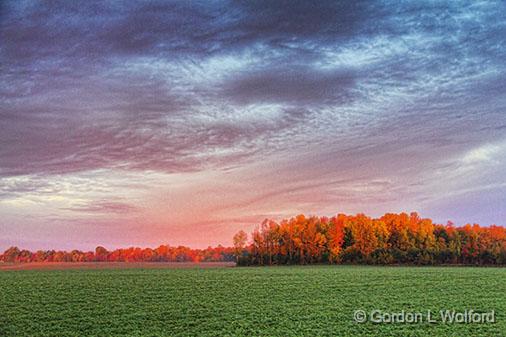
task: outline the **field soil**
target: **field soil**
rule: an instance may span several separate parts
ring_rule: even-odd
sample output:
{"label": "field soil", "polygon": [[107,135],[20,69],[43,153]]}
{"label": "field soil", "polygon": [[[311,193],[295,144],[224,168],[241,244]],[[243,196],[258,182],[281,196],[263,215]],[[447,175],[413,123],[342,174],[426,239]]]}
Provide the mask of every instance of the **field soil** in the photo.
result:
{"label": "field soil", "polygon": [[35,262],[31,263],[0,263],[0,271],[17,270],[56,270],[79,269],[132,269],[136,268],[145,269],[168,269],[191,268],[211,268],[234,267],[236,263],[232,262],[203,262],[199,263],[189,262],[44,262],[42,263]]}

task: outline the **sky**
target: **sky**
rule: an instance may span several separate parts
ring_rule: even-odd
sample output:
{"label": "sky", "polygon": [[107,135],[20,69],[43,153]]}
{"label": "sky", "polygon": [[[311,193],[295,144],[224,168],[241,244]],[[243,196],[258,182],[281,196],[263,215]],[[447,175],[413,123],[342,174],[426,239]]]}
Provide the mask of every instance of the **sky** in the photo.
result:
{"label": "sky", "polygon": [[231,244],[233,234],[241,229],[250,231],[265,218],[277,220],[299,214],[330,216],[338,213],[378,215],[388,212],[415,211],[438,222],[472,223],[506,225],[506,3],[502,1],[315,1],[174,1],[15,1],[0,2],[0,251],[12,245],[30,249],[92,249],[99,244],[111,248],[134,246],[153,247],[163,244],[202,247]]}

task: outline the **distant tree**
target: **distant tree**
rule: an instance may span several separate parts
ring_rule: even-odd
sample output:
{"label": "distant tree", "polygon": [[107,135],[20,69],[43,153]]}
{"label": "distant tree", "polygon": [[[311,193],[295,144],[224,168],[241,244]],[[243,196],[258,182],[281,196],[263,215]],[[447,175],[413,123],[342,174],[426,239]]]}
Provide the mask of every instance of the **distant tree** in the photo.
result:
{"label": "distant tree", "polygon": [[100,262],[107,261],[108,253],[107,249],[101,246],[97,246],[95,250],[95,260]]}
{"label": "distant tree", "polygon": [[45,262],[47,257],[47,253],[46,252],[42,250],[38,250],[35,254],[34,259],[35,262]]}
{"label": "distant tree", "polygon": [[17,262],[20,251],[18,247],[17,247],[14,246],[9,248],[4,252],[3,257],[4,261],[7,262],[11,263],[13,262]]}
{"label": "distant tree", "polygon": [[233,238],[234,252],[236,259],[236,260],[238,264],[240,258],[242,255],[247,242],[247,233],[242,230],[241,230],[235,234]]}

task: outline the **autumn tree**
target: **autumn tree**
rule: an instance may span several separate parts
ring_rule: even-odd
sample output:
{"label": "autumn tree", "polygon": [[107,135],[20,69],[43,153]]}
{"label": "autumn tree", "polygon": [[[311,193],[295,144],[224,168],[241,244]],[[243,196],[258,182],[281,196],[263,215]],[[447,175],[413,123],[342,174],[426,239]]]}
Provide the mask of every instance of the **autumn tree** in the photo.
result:
{"label": "autumn tree", "polygon": [[20,253],[20,252],[19,248],[14,246],[7,249],[3,254],[3,258],[4,262],[10,262],[8,263],[16,262]]}
{"label": "autumn tree", "polygon": [[327,232],[327,238],[329,253],[329,260],[332,262],[338,262],[344,240],[344,236],[345,234],[344,230],[346,218],[345,214],[339,214],[338,216],[334,217],[330,220]]}
{"label": "autumn tree", "polygon": [[242,230],[241,230],[235,234],[233,238],[234,252],[236,259],[237,263],[239,263],[239,259],[242,255],[247,242],[247,233]]}
{"label": "autumn tree", "polygon": [[104,247],[100,246],[97,246],[95,250],[95,260],[100,262],[107,261],[108,253],[108,252]]}

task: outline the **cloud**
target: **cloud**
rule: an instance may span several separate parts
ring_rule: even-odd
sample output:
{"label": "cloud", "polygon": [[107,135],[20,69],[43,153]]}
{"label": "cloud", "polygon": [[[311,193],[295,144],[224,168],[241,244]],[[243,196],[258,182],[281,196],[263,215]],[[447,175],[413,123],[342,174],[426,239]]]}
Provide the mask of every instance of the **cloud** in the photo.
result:
{"label": "cloud", "polygon": [[[362,124],[368,133],[385,132],[383,125],[403,121],[414,123],[436,122],[445,127],[458,114],[469,120],[469,114],[456,111],[486,97],[497,96],[479,113],[486,126],[490,120],[500,121],[504,102],[499,83],[505,66],[499,62],[505,51],[497,37],[506,29],[502,24],[481,24],[497,13],[497,8],[483,4],[464,6],[402,5],[392,12],[389,4],[323,2],[316,5],[303,2],[255,3],[233,2],[226,9],[206,3],[173,3],[141,2],[124,6],[94,2],[79,5],[64,3],[4,2],[0,34],[6,43],[1,46],[1,55],[7,70],[1,74],[0,92],[6,104],[0,115],[2,175],[53,174],[77,172],[103,168],[152,169],[168,172],[181,172],[222,166],[235,160],[253,159],[263,148],[278,149],[291,148],[339,133],[363,134]],[[243,119],[249,111],[254,112],[255,120]]]}
{"label": "cloud", "polygon": [[[199,220],[222,224],[266,214],[281,215],[299,211],[326,212],[341,206],[350,211],[390,210],[430,205],[435,189],[441,198],[458,198],[462,191],[478,191],[481,186],[500,186],[505,177],[498,143],[504,139],[506,122],[505,61],[506,8],[503,2],[432,3],[360,2],[229,2],[225,3],[144,1],[132,3],[3,1],[0,6],[0,60],[3,68],[0,74],[0,195],[4,214],[28,213],[38,218],[48,208],[54,218],[86,222],[87,215],[97,221],[107,213],[115,214],[102,222],[117,227],[114,217],[123,213],[161,224],[171,222],[183,227],[194,212],[187,206],[198,200],[203,210]],[[169,194],[171,218],[149,213],[149,207],[128,208],[146,198],[155,203]],[[236,205],[244,214],[231,211]]]}
{"label": "cloud", "polygon": [[173,3],[158,1],[140,2],[120,5],[116,4],[90,1],[83,4],[73,4],[65,2],[35,3],[28,1],[8,1],[3,4],[2,37],[11,42],[4,47],[4,53],[20,62],[39,56],[50,57],[83,58],[95,60],[112,55],[120,57],[139,55],[183,56],[208,54],[243,47],[257,43],[278,45],[297,38],[310,39],[334,39],[338,36],[347,38],[362,21],[361,15],[364,5],[360,3],[349,3],[321,2],[317,6],[298,1],[272,3],[268,2],[229,2],[219,6],[207,2]]}
{"label": "cloud", "polygon": [[496,145],[489,144],[470,150],[461,160],[466,164],[470,164],[484,162],[488,162],[494,160],[494,158],[501,149],[501,147]]}
{"label": "cloud", "polygon": [[68,208],[63,208],[63,210],[69,210],[75,212],[90,213],[94,214],[101,213],[106,215],[113,214],[125,215],[131,213],[139,211],[137,207],[133,205],[124,202],[104,200],[97,200],[87,204],[83,204]]}
{"label": "cloud", "polygon": [[323,71],[302,66],[292,66],[270,67],[263,70],[254,68],[245,74],[234,74],[233,79],[226,82],[224,92],[224,96],[240,103],[245,104],[256,102],[279,103],[295,106],[308,104],[323,105],[344,103],[350,99],[349,89],[354,86],[354,73],[345,70],[335,71]]}

